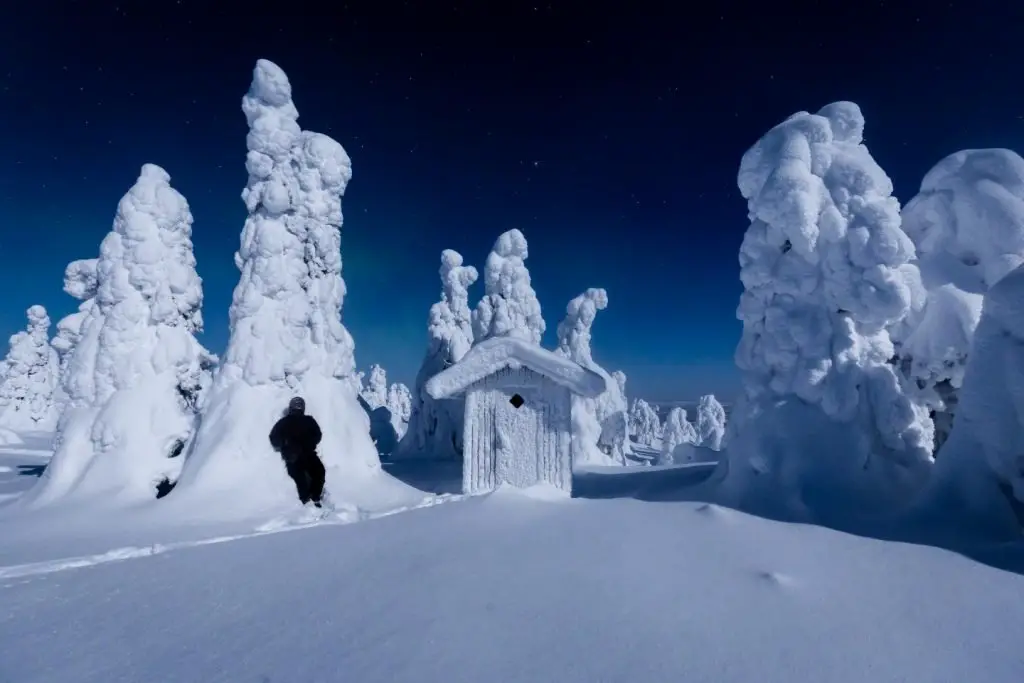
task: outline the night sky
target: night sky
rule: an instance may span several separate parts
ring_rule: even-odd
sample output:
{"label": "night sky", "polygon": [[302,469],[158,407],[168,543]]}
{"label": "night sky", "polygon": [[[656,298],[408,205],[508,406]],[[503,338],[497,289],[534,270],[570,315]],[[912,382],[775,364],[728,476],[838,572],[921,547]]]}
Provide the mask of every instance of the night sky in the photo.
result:
{"label": "night sky", "polygon": [[239,106],[258,57],[273,60],[289,74],[302,127],[336,137],[353,159],[354,176],[344,199],[343,262],[348,291],[342,319],[357,341],[357,364],[382,363],[392,379],[411,383],[424,349],[426,313],[439,294],[437,271],[441,249],[454,248],[480,269],[496,235],[515,226],[531,244],[528,263],[547,321],[549,347],[568,300],[588,287],[606,287],[611,303],[595,323],[595,356],[606,368],[626,371],[631,395],[663,400],[714,392],[729,398],[739,384],[731,359],[741,329],[734,313],[739,292],[737,252],[748,219],[735,179],[741,155],[760,135],[790,114],[844,98],[860,103],[867,119],[866,142],[906,203],[925,172],[944,155],[967,147],[1024,147],[1024,3],[1018,1],[750,3],[437,2],[239,3],[193,0],[107,3],[39,1],[8,6],[0,26],[0,260],[0,336],[24,327],[24,309],[41,302],[56,320],[78,305],[61,291],[63,267],[72,259],[95,257],[121,197],[134,182],[143,163],[161,164],[192,206],[197,267],[205,285],[206,346],[221,353],[227,341],[227,309],[238,275],[232,261],[242,226],[246,122]]}

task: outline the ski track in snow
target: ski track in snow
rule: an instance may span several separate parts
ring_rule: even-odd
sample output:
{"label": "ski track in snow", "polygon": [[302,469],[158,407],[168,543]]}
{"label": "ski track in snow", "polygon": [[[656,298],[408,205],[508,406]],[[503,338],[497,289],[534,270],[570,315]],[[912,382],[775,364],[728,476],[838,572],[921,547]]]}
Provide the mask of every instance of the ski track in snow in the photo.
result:
{"label": "ski track in snow", "polygon": [[274,518],[256,527],[252,532],[214,537],[199,540],[175,542],[145,546],[128,546],[94,554],[39,562],[11,565],[0,567],[0,580],[6,580],[53,573],[163,554],[175,550],[225,543],[238,540],[326,525],[341,525],[381,518],[409,511],[462,500],[467,496],[452,494],[441,494],[427,497],[418,504],[380,512],[369,512],[352,508],[330,511],[323,517],[306,519],[308,512]]}

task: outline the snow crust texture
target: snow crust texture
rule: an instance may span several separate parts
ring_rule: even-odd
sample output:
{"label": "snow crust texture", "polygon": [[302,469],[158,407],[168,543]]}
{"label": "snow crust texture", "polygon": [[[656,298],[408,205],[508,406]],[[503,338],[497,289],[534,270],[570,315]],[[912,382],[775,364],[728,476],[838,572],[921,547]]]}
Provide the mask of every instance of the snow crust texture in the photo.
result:
{"label": "snow crust texture", "polygon": [[25,330],[17,333],[10,338],[9,350],[0,369],[0,426],[17,432],[24,431],[48,432],[55,429],[60,409],[57,390],[59,377],[59,361],[56,351],[49,346],[50,319],[44,307],[35,304],[27,310],[28,325]]}
{"label": "snow crust texture", "polygon": [[740,250],[741,278],[744,288],[737,314],[744,327],[735,362],[743,373],[745,390],[734,426],[749,429],[745,444],[730,444],[730,467],[735,477],[757,471],[782,475],[794,486],[805,477],[798,462],[824,458],[819,447],[810,452],[775,445],[766,451],[752,420],[763,423],[787,401],[799,401],[837,425],[857,425],[863,442],[832,469],[872,470],[890,463],[916,471],[931,458],[932,426],[926,410],[910,401],[889,361],[895,353],[889,330],[911,312],[911,293],[906,273],[915,254],[912,242],[901,229],[898,201],[891,196],[892,183],[863,144],[864,120],[858,105],[839,101],[814,114],[798,112],[771,130],[743,156],[738,176],[739,189],[747,201],[751,222]]}
{"label": "snow crust texture", "polygon": [[532,287],[530,276],[525,264],[528,253],[527,240],[520,230],[512,229],[500,235],[487,259],[484,274],[485,293],[473,313],[472,320],[475,343],[492,337],[511,336],[539,344],[546,328],[539,301]]}
{"label": "snow crust texture", "polygon": [[70,294],[86,301],[75,318],[65,324],[68,347],[63,382],[68,401],[57,435],[54,457],[37,486],[25,498],[33,505],[72,495],[112,502],[119,499],[153,499],[158,482],[177,479],[184,449],[193,434],[197,415],[202,410],[215,358],[194,339],[202,327],[202,290],[191,243],[192,216],[185,198],[169,185],[170,177],[160,166],[145,164],[135,185],[120,201],[111,231],[102,242],[99,260],[72,262],[66,272],[65,287]]}
{"label": "snow crust texture", "polygon": [[472,313],[469,307],[468,288],[478,280],[478,273],[475,267],[464,264],[462,254],[449,249],[442,252],[439,272],[442,287],[440,300],[431,306],[428,321],[428,340],[426,352],[415,380],[408,427],[395,453],[397,457],[423,457],[454,458],[462,454],[464,401],[457,396],[438,402],[426,391],[426,383],[435,375],[458,362],[466,355],[473,343]]}

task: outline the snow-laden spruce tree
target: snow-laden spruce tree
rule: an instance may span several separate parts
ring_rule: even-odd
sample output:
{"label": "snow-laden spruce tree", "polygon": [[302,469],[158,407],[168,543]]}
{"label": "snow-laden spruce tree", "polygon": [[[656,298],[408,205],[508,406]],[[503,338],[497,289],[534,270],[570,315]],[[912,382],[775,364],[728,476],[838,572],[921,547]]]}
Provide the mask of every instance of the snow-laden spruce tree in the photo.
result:
{"label": "snow-laden spruce tree", "polygon": [[960,393],[957,417],[949,437],[937,455],[934,474],[927,495],[923,496],[924,507],[940,514],[947,529],[959,514],[973,542],[979,540],[981,533],[1003,534],[1005,540],[1019,541],[1024,525],[1024,306],[1024,266],[1000,277],[985,294],[981,320],[976,330]]}
{"label": "snow-laden spruce tree", "polygon": [[590,288],[567,303],[565,318],[560,322],[557,329],[558,341],[557,353],[599,373],[605,378],[608,389],[600,396],[592,399],[574,395],[572,406],[572,428],[573,462],[579,465],[601,465],[624,464],[624,444],[614,438],[618,433],[611,424],[606,435],[602,418],[612,420],[613,408],[623,404],[623,432],[625,428],[624,409],[625,400],[617,382],[593,360],[591,346],[592,328],[597,312],[608,307],[607,291],[599,288]]}
{"label": "snow-laden spruce tree", "polygon": [[629,414],[629,432],[631,437],[636,444],[660,449],[662,437],[662,424],[656,409],[643,399],[638,398],[633,401]]}
{"label": "snow-laden spruce tree", "polygon": [[726,414],[724,408],[714,395],[709,394],[702,396],[699,400],[695,427],[697,438],[696,445],[716,451],[721,450],[726,428]]}
{"label": "snow-laden spruce tree", "polygon": [[909,313],[911,296],[904,272],[914,255],[914,245],[900,228],[899,203],[891,195],[892,183],[863,144],[864,119],[857,104],[837,101],[815,114],[799,112],[771,130],[744,155],[738,176],[739,189],[747,201],[751,221],[740,250],[741,278],[744,288],[737,315],[744,325],[735,358],[743,377],[744,391],[730,424],[726,480],[719,493],[738,505],[762,506],[781,516],[805,516],[815,507],[869,506],[906,499],[926,477],[932,442],[932,424],[926,412],[909,401],[891,363],[895,351],[888,330]]}
{"label": "snow-laden spruce tree", "polygon": [[376,363],[370,366],[370,373],[361,393],[361,397],[371,411],[383,406],[387,406],[388,400],[388,383],[385,369]]}
{"label": "snow-laden spruce tree", "polygon": [[604,452],[610,455],[613,460],[622,464],[629,464],[626,456],[632,453],[628,433],[628,403],[626,392],[627,377],[622,370],[611,372],[606,382],[608,389],[596,399],[597,417],[602,429],[599,445]]}
{"label": "snow-laden spruce tree", "polygon": [[386,405],[391,416],[391,424],[400,440],[407,431],[411,414],[412,396],[408,387],[402,383],[392,383],[388,389]]}
{"label": "snow-laden spruce tree", "polygon": [[[65,385],[70,401],[59,427],[55,454],[39,483],[27,497],[30,502],[41,503],[69,495],[104,502],[155,498],[158,484],[176,481],[185,448],[192,437],[210,378],[210,369],[216,359],[199,344],[194,335],[202,329],[202,290],[191,243],[192,216],[185,198],[169,185],[170,177],[160,166],[145,164],[135,185],[120,201],[111,232],[103,240],[96,268],[95,297],[81,324],[67,364]],[[93,291],[88,262],[81,262],[82,277],[69,277],[71,294],[84,297]]]}
{"label": "snow-laden spruce tree", "polygon": [[256,513],[297,503],[294,486],[268,439],[269,431],[294,395],[305,397],[307,412],[318,420],[324,433],[319,452],[327,470],[327,489],[336,503],[362,502],[375,494],[370,482],[395,483],[380,472],[380,462],[369,435],[369,420],[357,401],[353,339],[342,324],[340,314],[345,292],[340,248],[343,194],[351,175],[350,159],[340,144],[328,136],[301,130],[289,80],[283,70],[268,60],[259,60],[241,105],[249,126],[246,165],[249,181],[242,195],[248,212],[235,262],[241,273],[230,308],[230,341],[216,377],[195,445],[171,499],[205,498],[212,505],[226,505]]}
{"label": "snow-laden spruce tree", "polygon": [[442,288],[440,301],[432,305],[429,312],[427,349],[415,381],[412,406],[408,427],[394,455],[398,457],[422,457],[453,458],[461,456],[464,402],[461,398],[437,401],[425,391],[426,382],[436,374],[462,359],[473,344],[472,316],[468,301],[468,289],[478,278],[476,267],[463,265],[463,256],[454,250],[444,250],[441,255],[440,276]]}
{"label": "snow-laden spruce tree", "polygon": [[493,337],[511,336],[539,344],[546,328],[539,301],[532,287],[530,275],[525,263],[528,253],[528,246],[524,235],[516,228],[499,235],[487,259],[484,272],[485,293],[472,314],[472,324],[475,344]]}
{"label": "snow-laden spruce tree", "polygon": [[659,456],[658,465],[684,464],[694,460],[695,456],[694,446],[698,443],[698,436],[693,426],[688,420],[687,411],[681,407],[677,406],[669,410],[663,429],[660,458]]}
{"label": "snow-laden spruce tree", "polygon": [[35,304],[27,310],[28,325],[26,330],[18,332],[10,338],[9,351],[3,362],[3,370],[0,379],[0,426],[15,432],[51,432],[56,428],[59,411],[57,391],[59,376],[59,362],[56,352],[49,346],[49,330],[51,322],[45,308]]}
{"label": "snow-laden spruce tree", "polygon": [[57,324],[57,331],[50,343],[57,354],[59,362],[58,404],[61,414],[71,398],[66,387],[68,380],[68,366],[73,350],[81,338],[82,326],[95,302],[95,296],[97,289],[97,269],[98,259],[83,259],[70,262],[65,270],[64,283],[64,291],[74,298],[82,302],[76,311],[62,318]]}
{"label": "snow-laden spruce tree", "polygon": [[924,292],[916,312],[893,331],[900,369],[919,386],[924,403],[932,410],[936,428],[935,449],[939,450],[951,429],[973,335],[980,319],[983,295],[1006,274],[1024,262],[1024,159],[1008,149],[978,149],[960,151],[943,159],[924,176],[919,193],[902,210],[902,226],[914,243]]}

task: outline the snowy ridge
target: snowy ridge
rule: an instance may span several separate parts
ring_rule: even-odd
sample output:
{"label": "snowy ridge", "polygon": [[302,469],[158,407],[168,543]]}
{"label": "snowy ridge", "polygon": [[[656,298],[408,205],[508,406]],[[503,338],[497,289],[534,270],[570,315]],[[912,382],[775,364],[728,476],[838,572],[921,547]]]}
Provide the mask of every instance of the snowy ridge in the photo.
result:
{"label": "snowy ridge", "polygon": [[426,390],[434,399],[441,399],[458,394],[477,381],[504,368],[517,368],[523,365],[582,396],[596,397],[608,388],[605,379],[595,372],[541,347],[528,340],[515,337],[493,337],[475,345],[459,363],[440,373],[427,382]]}

